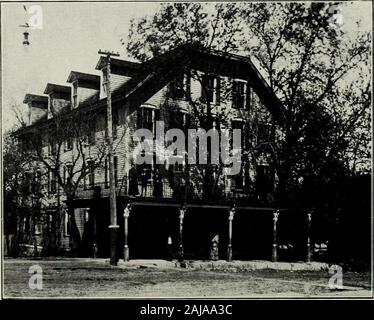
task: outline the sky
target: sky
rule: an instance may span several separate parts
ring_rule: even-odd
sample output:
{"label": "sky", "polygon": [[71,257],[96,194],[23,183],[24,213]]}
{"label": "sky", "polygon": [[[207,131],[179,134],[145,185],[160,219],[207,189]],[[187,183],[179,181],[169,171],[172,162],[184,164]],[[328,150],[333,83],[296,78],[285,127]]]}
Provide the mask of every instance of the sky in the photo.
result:
{"label": "sky", "polygon": [[[71,70],[99,74],[95,67],[99,58],[98,50],[102,49],[120,52],[121,58],[125,58],[125,48],[121,44],[120,38],[127,37],[131,18],[154,12],[159,4],[153,3],[33,3],[40,5],[42,9],[43,20],[42,29],[31,30],[29,35],[30,45],[26,47],[22,45],[23,39],[23,28],[18,26],[25,23],[31,15],[27,15],[22,3],[2,4],[2,56],[3,72],[2,76],[3,92],[3,129],[5,130],[13,126],[15,118],[10,106],[16,104],[26,111],[28,106],[21,104],[26,93],[42,94],[48,82],[67,85],[66,81]],[[27,8],[31,4],[26,4]]]}
{"label": "sky", "polygon": [[[40,6],[42,10],[42,29],[31,30],[29,35],[30,45],[26,47],[22,45],[24,31],[21,26],[32,16],[24,10],[23,5],[29,8],[31,3],[2,3],[1,7],[2,76],[2,107],[3,131],[12,127],[16,121],[11,106],[17,104],[26,114],[27,108],[22,102],[26,93],[43,94],[45,87],[48,82],[67,85],[66,80],[71,70],[97,74],[95,67],[99,57],[97,53],[99,49],[118,51],[124,59],[128,58],[120,39],[126,39],[130,24],[131,18],[138,18],[146,14],[152,15],[159,7],[161,3],[149,2],[141,2],[121,3],[115,2],[97,3],[93,2],[85,3],[39,3],[32,3]],[[371,2],[355,2],[342,10],[344,26],[350,37],[354,37],[356,30],[364,28],[370,30],[371,24]],[[361,26],[357,27],[354,22],[359,19],[363,20]]]}

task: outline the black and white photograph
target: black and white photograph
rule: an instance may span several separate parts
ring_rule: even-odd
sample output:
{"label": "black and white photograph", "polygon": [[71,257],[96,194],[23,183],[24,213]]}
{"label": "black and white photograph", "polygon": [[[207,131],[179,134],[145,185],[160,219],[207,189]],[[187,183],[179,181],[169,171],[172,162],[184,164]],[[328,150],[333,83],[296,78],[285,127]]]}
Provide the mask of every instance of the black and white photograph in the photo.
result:
{"label": "black and white photograph", "polygon": [[[156,319],[208,315],[214,318],[228,318],[234,311],[225,299],[373,300],[372,123],[372,1],[306,1],[144,2],[140,1],[30,2],[1,2],[1,112],[2,116],[1,223],[2,299],[146,299],[136,314],[152,316]],[[182,310],[167,305],[171,299],[210,299],[210,305],[187,303]],[[160,307],[152,306],[152,299],[161,299],[165,303]]]}

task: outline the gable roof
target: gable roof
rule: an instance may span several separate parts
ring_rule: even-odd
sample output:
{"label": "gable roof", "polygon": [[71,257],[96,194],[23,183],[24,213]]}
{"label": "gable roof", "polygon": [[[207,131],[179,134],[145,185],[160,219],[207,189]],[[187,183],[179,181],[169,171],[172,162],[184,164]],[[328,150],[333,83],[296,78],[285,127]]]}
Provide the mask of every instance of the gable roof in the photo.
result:
{"label": "gable roof", "polygon": [[[130,68],[132,77],[126,82],[112,92],[112,103],[123,101],[130,112],[134,111],[137,107],[145,102],[183,71],[184,68],[190,68],[209,73],[214,73],[230,77],[247,79],[250,84],[252,84],[254,90],[274,118],[280,125],[284,125],[284,109],[281,102],[272,91],[270,87],[252,62],[249,57],[246,57],[216,50],[208,49],[198,45],[185,44],[177,47],[163,54],[142,63],[135,63],[119,59],[111,59],[111,67],[114,65],[119,68]],[[98,101],[96,95],[94,99],[88,99],[82,102],[79,107],[71,112],[87,112],[106,107],[107,99],[105,98]],[[48,91],[47,88],[61,90],[70,92],[70,87],[48,84],[45,93]],[[102,69],[104,61],[102,56],[95,69]],[[53,118],[46,121],[53,121]]]}
{"label": "gable roof", "polygon": [[92,74],[85,73],[76,71],[71,71],[68,77],[67,82],[71,83],[77,80],[82,80],[87,82],[100,83],[100,76]]}
{"label": "gable roof", "polygon": [[132,78],[114,91],[112,100],[125,99],[131,109],[133,107],[132,102],[138,99],[146,101],[180,73],[186,67],[209,73],[215,73],[227,77],[247,79],[260,99],[268,109],[275,119],[282,125],[284,118],[284,112],[282,104],[250,59],[251,58],[204,48],[200,46],[186,44],[178,47],[143,63],[140,67],[138,73]]}

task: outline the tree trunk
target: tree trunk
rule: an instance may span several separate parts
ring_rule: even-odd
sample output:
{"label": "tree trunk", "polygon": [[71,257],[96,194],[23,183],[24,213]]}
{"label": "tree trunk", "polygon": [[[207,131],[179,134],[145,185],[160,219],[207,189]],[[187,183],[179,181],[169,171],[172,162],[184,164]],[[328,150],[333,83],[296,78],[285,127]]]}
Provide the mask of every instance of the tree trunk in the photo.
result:
{"label": "tree trunk", "polygon": [[72,199],[70,199],[66,202],[68,202],[67,206],[68,210],[68,214],[70,219],[70,233],[69,237],[70,255],[73,257],[77,257],[79,253],[81,239],[79,231],[75,220],[75,216],[74,207],[72,203]]}

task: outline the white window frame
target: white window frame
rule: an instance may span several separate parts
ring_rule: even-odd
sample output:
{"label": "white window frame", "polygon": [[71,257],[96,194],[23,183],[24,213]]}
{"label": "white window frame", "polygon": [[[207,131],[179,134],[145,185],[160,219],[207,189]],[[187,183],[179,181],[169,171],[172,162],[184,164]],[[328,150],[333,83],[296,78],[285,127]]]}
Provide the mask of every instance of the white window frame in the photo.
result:
{"label": "white window frame", "polygon": [[234,99],[232,99],[232,105],[233,109],[246,109],[247,101],[247,95],[248,85],[248,81],[241,79],[232,79],[232,92],[233,90],[234,82],[239,83],[240,83],[244,84],[243,93],[243,106],[241,107],[235,106],[234,101]]}

